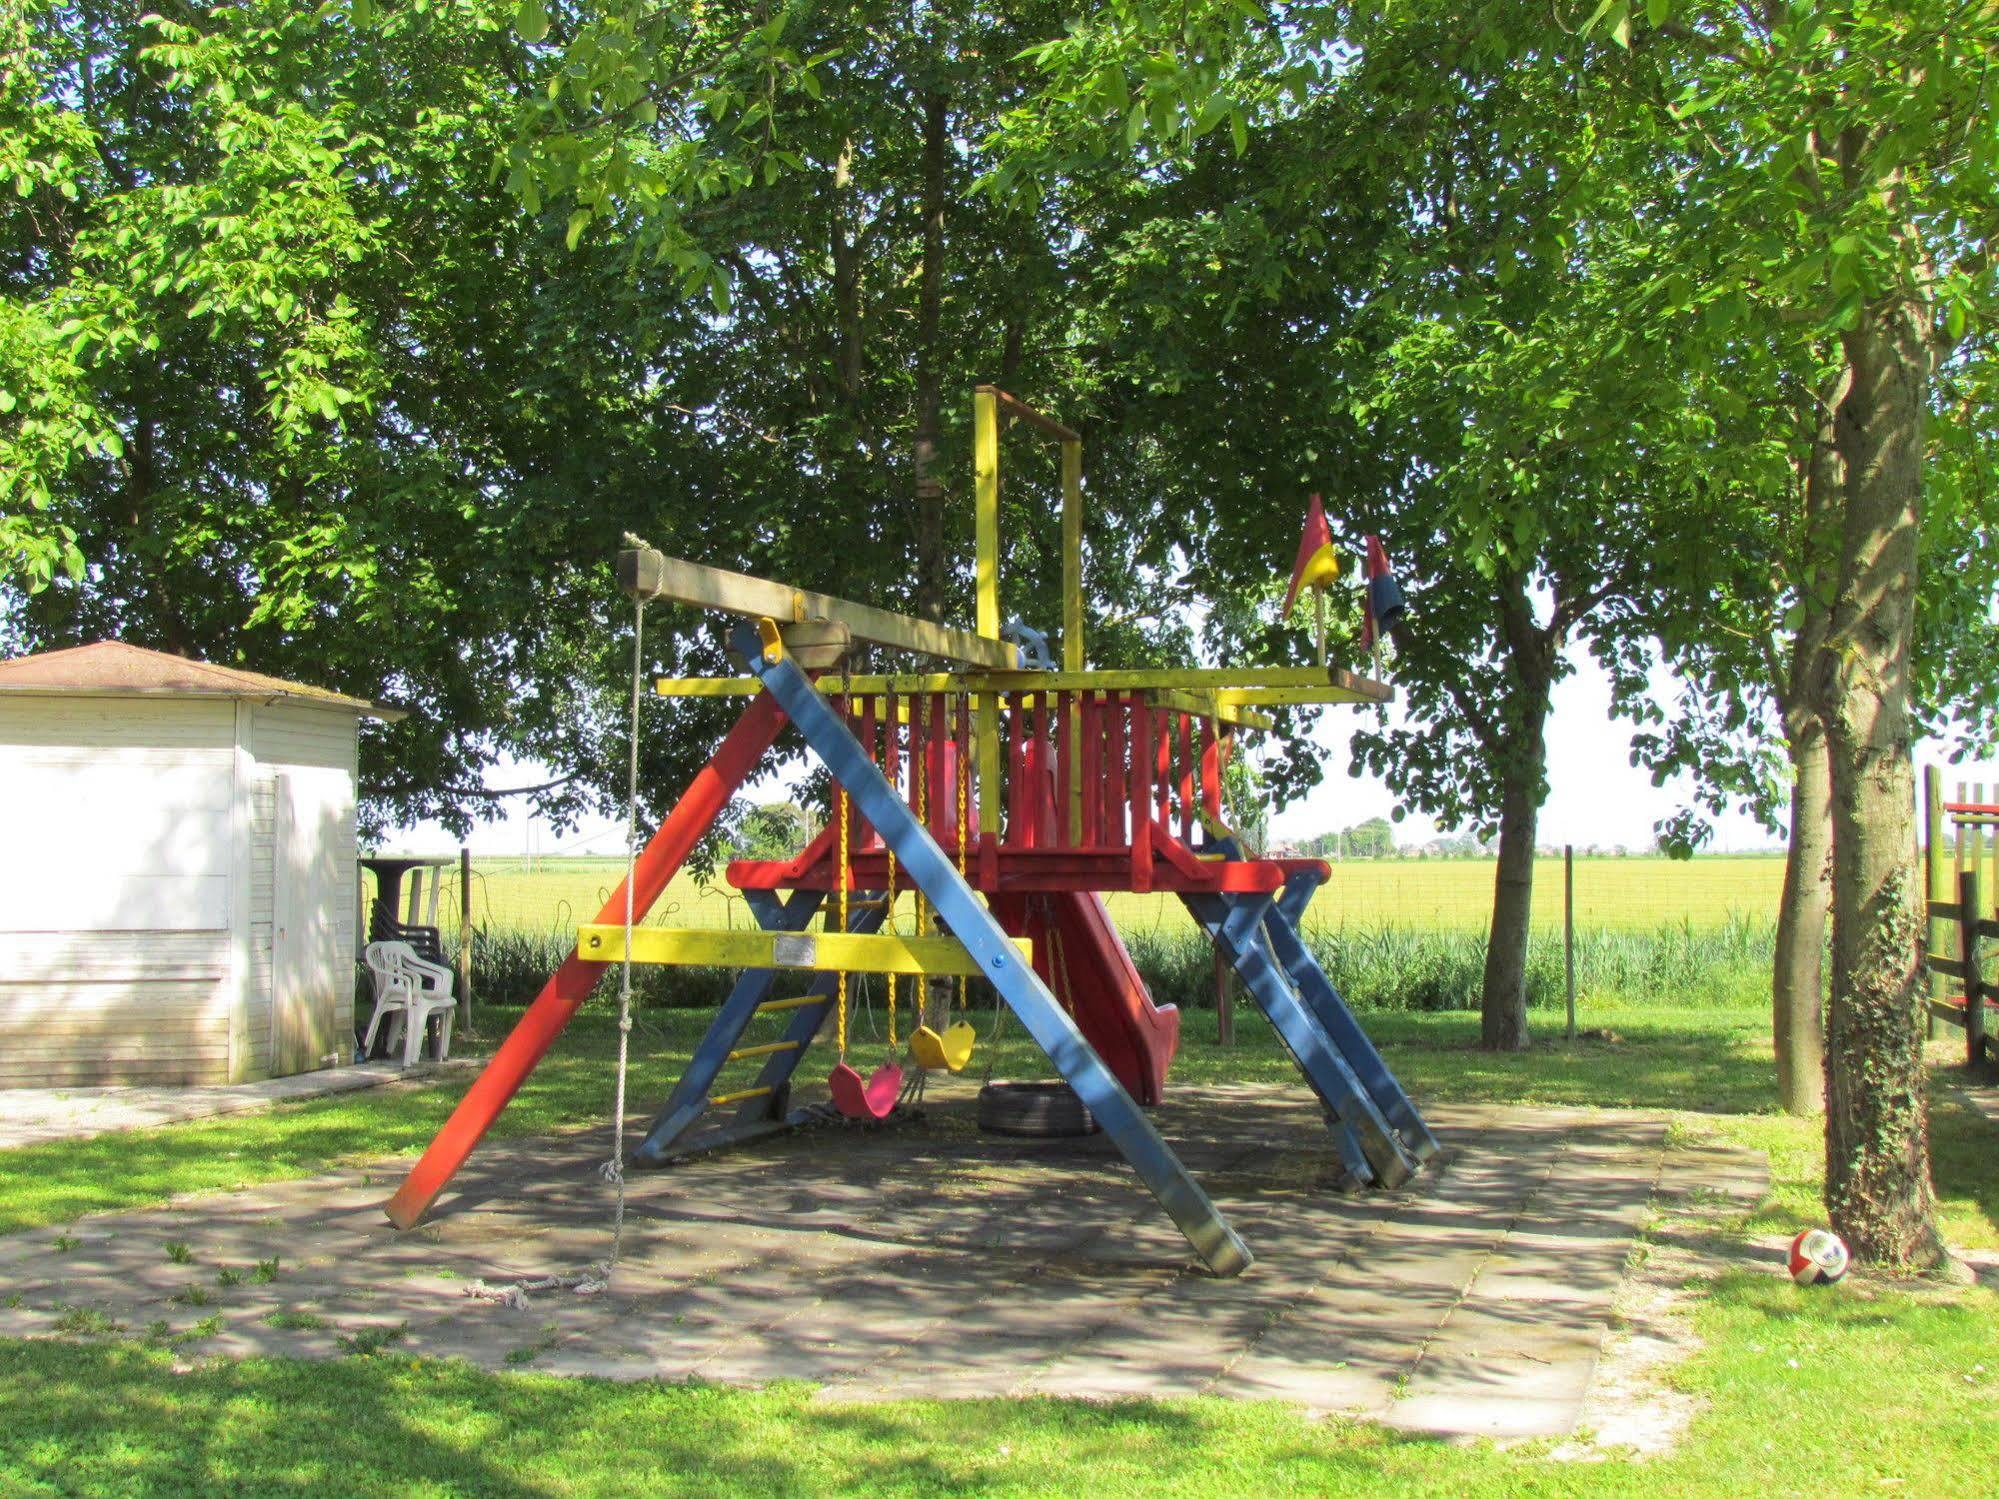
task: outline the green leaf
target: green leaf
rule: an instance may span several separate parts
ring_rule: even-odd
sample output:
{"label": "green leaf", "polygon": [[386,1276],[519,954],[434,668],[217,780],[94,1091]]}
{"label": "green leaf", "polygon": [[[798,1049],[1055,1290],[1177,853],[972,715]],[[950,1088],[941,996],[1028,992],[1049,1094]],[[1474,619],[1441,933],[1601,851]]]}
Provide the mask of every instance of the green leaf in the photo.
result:
{"label": "green leaf", "polygon": [[520,0],[514,19],[515,31],[530,45],[538,44],[546,38],[550,28],[550,23],[544,0]]}
{"label": "green leaf", "polygon": [[573,211],[569,217],[565,239],[567,248],[572,251],[576,249],[584,232],[593,218],[592,212],[587,208],[578,208]]}

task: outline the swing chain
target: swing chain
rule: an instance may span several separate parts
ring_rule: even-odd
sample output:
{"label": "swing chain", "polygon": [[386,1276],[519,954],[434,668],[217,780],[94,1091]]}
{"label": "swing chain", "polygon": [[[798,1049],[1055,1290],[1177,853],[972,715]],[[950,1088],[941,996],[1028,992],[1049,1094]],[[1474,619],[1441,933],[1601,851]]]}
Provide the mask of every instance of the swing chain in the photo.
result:
{"label": "swing chain", "polygon": [[[954,712],[952,717],[954,750],[956,797],[957,873],[962,881],[965,877],[968,865],[968,757],[965,751],[970,747],[960,740],[956,732],[961,714]],[[961,973],[956,984],[958,1010],[961,1014],[969,1010],[968,978]]]}

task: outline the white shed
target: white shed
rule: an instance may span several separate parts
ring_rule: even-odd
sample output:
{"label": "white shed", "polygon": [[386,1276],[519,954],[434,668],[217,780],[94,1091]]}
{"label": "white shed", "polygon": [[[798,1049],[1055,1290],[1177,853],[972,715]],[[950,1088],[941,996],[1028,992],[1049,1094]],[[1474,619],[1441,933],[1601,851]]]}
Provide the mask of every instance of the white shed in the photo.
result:
{"label": "white shed", "polygon": [[337,1065],[353,1058],[356,867],[355,795],[359,717],[399,718],[399,713],[320,689],[118,643],[105,642],[0,662],[0,786],[8,835],[0,870],[0,1087],[125,1083],[190,1084],[253,1080]]}

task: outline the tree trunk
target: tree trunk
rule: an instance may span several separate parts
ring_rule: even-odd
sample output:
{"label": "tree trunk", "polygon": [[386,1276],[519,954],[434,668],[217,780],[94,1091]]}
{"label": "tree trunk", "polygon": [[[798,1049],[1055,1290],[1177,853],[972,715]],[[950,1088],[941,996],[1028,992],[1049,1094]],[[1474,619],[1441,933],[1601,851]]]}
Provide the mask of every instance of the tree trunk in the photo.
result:
{"label": "tree trunk", "polygon": [[1506,774],[1503,785],[1495,891],[1481,995],[1481,1045],[1488,1050],[1515,1051],[1525,1049],[1529,1041],[1525,968],[1530,931],[1535,845],[1542,798],[1542,720],[1537,718],[1532,730],[1537,752],[1531,761]]}
{"label": "tree trunk", "polygon": [[1817,396],[1814,437],[1803,467],[1801,527],[1792,568],[1799,618],[1782,679],[1775,683],[1793,775],[1790,830],[1773,965],[1773,1036],[1780,1107],[1795,1115],[1812,1116],[1824,1108],[1824,945],[1830,911],[1832,839],[1828,751],[1812,688],[1829,626],[1831,579],[1838,569],[1841,480],[1835,416],[1851,385],[1843,370]]}
{"label": "tree trunk", "polygon": [[1833,1225],[1859,1257],[1924,1268],[1948,1257],[1935,1226],[1919,1004],[1922,884],[1917,873],[1909,710],[1911,655],[1921,522],[1921,462],[1932,355],[1925,309],[1913,299],[1867,309],[1841,340],[1851,382],[1835,421],[1844,474],[1839,574],[1827,644],[1819,669],[1819,711],[1828,740],[1835,854],[1833,876],[1833,981],[1827,1017],[1826,1205]]}
{"label": "tree trunk", "polygon": [[1526,972],[1538,815],[1546,794],[1546,724],[1565,607],[1558,597],[1552,621],[1545,627],[1537,624],[1524,576],[1512,575],[1502,585],[1498,600],[1500,630],[1511,693],[1496,722],[1473,715],[1486,750],[1503,766],[1495,891],[1481,995],[1481,1045],[1488,1050],[1523,1050],[1528,1044]]}
{"label": "tree trunk", "polygon": [[1777,925],[1773,989],[1773,1026],[1779,1103],[1786,1112],[1807,1117],[1822,1111],[1824,1099],[1823,1001],[1825,932],[1829,913],[1831,851],[1830,786],[1825,735],[1815,716],[1808,716],[1788,744],[1795,779],[1791,800],[1791,828]]}

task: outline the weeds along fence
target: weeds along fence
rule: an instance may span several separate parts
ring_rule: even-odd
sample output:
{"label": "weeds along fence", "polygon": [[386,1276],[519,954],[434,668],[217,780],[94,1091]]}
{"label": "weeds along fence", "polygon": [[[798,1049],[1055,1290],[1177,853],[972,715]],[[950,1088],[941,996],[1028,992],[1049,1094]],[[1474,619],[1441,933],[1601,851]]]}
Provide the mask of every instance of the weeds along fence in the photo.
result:
{"label": "weeds along fence", "polygon": [[[1724,1008],[1767,1003],[1774,926],[1736,917],[1717,927],[1670,926],[1650,932],[1592,930],[1577,933],[1577,984],[1583,1008],[1663,1006]],[[1315,928],[1306,937],[1334,984],[1357,1007],[1376,1010],[1442,1011],[1477,1008],[1485,961],[1486,940],[1480,932]],[[1194,1010],[1214,1007],[1213,946],[1191,929],[1132,933],[1127,945],[1156,1002]],[[524,1004],[574,945],[561,934],[499,930],[476,939],[478,996],[481,1003]],[[726,995],[734,974],[710,969],[640,967],[633,986],[641,1004],[712,1007]],[[1528,947],[1527,982],[1529,1005],[1559,1011],[1565,1003],[1565,954],[1558,934],[1543,934]]]}
{"label": "weeds along fence", "polygon": [[[1714,857],[1682,862],[1651,858],[1578,858],[1575,865],[1575,984],[1586,1025],[1590,1010],[1634,1006],[1729,1007],[1767,1002],[1781,857]],[[1345,862],[1316,902],[1305,936],[1331,978],[1355,1006],[1369,1009],[1433,1011],[1475,1009],[1482,983],[1494,865],[1489,859],[1396,860]],[[477,859],[470,880],[474,991],[479,1004],[524,1004],[573,946],[576,924],[594,918],[624,873],[620,858]],[[1212,950],[1176,903],[1159,897],[1113,896],[1111,910],[1157,1002],[1204,1010],[1217,1001]],[[1562,861],[1553,857],[1537,867],[1535,921],[1526,961],[1529,1005],[1559,1011],[1566,993]],[[755,924],[739,894],[683,876],[647,920],[651,925],[747,928]],[[713,970],[640,967],[634,986],[642,1005],[712,1007],[725,995],[734,975]],[[447,951],[456,953],[464,922],[458,869],[451,868],[439,893],[437,919]]]}

